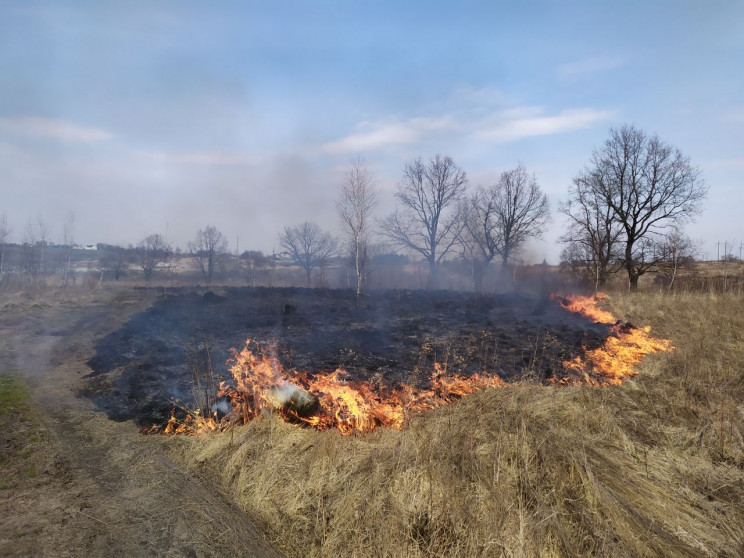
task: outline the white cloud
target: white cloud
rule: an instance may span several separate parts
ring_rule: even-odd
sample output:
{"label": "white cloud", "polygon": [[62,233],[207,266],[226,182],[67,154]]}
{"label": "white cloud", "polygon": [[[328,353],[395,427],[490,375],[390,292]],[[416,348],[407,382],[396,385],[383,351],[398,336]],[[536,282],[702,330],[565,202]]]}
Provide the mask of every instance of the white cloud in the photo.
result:
{"label": "white cloud", "polygon": [[338,154],[362,152],[380,149],[405,144],[411,144],[417,142],[427,133],[452,128],[454,123],[447,117],[423,117],[410,119],[400,122],[391,121],[376,123],[363,122],[357,125],[358,131],[336,141],[324,144],[321,148],[325,153]]}
{"label": "white cloud", "polygon": [[558,74],[564,77],[578,77],[618,68],[627,64],[627,59],[620,57],[593,57],[582,60],[571,62],[558,66]]}
{"label": "white cloud", "polygon": [[543,115],[543,109],[538,107],[526,107],[496,113],[487,119],[474,134],[475,139],[500,143],[506,143],[529,137],[558,134],[572,131],[587,128],[600,121],[610,119],[613,115],[613,111],[602,111],[589,108],[566,109],[555,115]]}
{"label": "white cloud", "polygon": [[506,143],[529,137],[559,134],[589,127],[596,123],[614,117],[613,111],[584,108],[565,109],[556,114],[546,115],[543,107],[518,107],[495,111],[476,106],[469,106],[460,110],[454,110],[449,114],[414,118],[402,121],[390,119],[373,122],[360,122],[354,132],[340,139],[321,146],[321,151],[334,155],[366,152],[433,140],[473,140],[485,142]]}
{"label": "white cloud", "polygon": [[260,157],[232,151],[210,151],[176,152],[146,151],[140,153],[140,155],[154,162],[169,164],[198,165],[211,166],[255,165],[262,161]]}
{"label": "white cloud", "polygon": [[105,141],[117,137],[113,133],[97,128],[79,125],[65,120],[39,117],[15,117],[11,118],[0,118],[0,129],[13,134],[48,139],[56,141],[81,143]]}

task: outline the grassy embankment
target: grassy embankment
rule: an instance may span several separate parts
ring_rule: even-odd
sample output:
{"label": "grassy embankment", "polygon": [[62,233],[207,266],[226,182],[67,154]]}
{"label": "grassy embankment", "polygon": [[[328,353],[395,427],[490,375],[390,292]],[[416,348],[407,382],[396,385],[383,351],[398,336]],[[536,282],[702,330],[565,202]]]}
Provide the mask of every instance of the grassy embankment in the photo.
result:
{"label": "grassy embankment", "polygon": [[555,388],[524,384],[479,392],[453,405],[413,419],[404,431],[379,430],[370,435],[343,438],[336,432],[318,432],[289,425],[276,418],[260,420],[223,435],[179,441],[204,470],[217,475],[225,489],[290,556],[738,556],[744,551],[744,305],[738,296],[702,294],[657,295],[640,293],[634,296],[614,295],[609,302],[617,316],[639,325],[652,325],[654,334],[671,339],[676,351],[647,357],[638,376],[619,387],[598,388],[584,387]]}

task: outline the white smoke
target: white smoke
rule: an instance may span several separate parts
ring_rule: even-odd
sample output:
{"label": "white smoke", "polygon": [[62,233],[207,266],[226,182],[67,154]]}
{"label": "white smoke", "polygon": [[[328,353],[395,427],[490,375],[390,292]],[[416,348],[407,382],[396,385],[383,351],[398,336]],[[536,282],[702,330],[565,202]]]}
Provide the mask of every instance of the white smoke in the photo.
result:
{"label": "white smoke", "polygon": [[297,409],[305,408],[311,406],[315,403],[315,399],[311,394],[295,385],[290,383],[285,383],[281,385],[273,387],[270,393],[270,400],[274,408],[278,409],[288,404]]}

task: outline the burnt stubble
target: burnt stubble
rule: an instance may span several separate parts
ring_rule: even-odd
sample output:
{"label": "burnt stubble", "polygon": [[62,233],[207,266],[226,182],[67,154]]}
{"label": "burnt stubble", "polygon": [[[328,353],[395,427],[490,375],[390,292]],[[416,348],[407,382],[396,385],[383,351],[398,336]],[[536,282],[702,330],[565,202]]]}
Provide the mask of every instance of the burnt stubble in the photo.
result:
{"label": "burnt stubble", "polygon": [[231,348],[241,349],[249,338],[276,352],[285,369],[315,373],[346,369],[349,379],[425,387],[435,362],[439,362],[447,372],[468,375],[476,372],[497,375],[508,382],[528,378],[541,383],[563,371],[562,362],[587,349],[599,347],[608,335],[608,326],[597,324],[563,309],[546,296],[517,294],[483,295],[462,292],[397,290],[373,292],[357,301],[352,290],[244,287],[209,290],[187,289],[171,291],[118,330],[98,340],[95,356],[87,362],[91,369],[85,394],[114,420],[133,420],[142,427],[166,421],[175,403],[193,409],[193,356],[211,361],[215,381],[229,380],[228,361]]}

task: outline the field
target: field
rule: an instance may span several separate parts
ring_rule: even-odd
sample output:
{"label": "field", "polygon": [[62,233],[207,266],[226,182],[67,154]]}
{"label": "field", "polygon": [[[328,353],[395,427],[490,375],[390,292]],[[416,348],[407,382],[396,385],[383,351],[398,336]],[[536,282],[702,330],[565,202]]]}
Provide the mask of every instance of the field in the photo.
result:
{"label": "field", "polygon": [[345,436],[334,430],[320,432],[288,423],[273,413],[227,432],[196,437],[141,435],[133,421],[115,422],[97,410],[90,397],[89,363],[102,339],[119,331],[132,317],[158,303],[153,291],[104,287],[90,291],[44,291],[31,296],[3,293],[0,344],[0,397],[2,494],[8,510],[0,523],[0,555],[321,556],[738,556],[744,554],[744,309],[739,295],[715,293],[612,293],[605,304],[620,320],[651,326],[655,335],[671,340],[676,350],[646,357],[637,376],[617,387],[547,386],[533,378],[477,392],[453,404],[410,418],[404,430],[378,429],[369,434]]}

